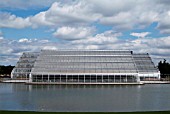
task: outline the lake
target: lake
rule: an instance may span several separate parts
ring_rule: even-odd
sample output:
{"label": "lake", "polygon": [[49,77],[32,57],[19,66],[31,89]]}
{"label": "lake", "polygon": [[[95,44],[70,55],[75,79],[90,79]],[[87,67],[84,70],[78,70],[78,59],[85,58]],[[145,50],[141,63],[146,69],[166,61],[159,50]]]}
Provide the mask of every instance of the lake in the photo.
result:
{"label": "lake", "polygon": [[74,112],[86,111],[94,112],[92,111],[99,112],[113,112],[136,111],[157,111],[170,110],[170,84],[157,84],[135,85],[79,85],[30,85],[11,83],[0,83],[0,110],[7,110],[38,111],[67,112],[69,111]]}

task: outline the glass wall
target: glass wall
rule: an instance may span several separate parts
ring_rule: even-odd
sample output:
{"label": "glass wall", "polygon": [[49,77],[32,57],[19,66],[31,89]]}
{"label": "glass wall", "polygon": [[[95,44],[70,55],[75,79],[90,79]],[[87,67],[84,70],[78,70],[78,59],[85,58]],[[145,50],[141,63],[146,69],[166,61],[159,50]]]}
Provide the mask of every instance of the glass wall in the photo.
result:
{"label": "glass wall", "polygon": [[11,78],[21,80],[25,80],[29,79],[29,75],[31,71],[31,70],[34,66],[34,64],[36,60],[39,55],[39,53],[32,53],[26,52],[28,53],[23,53],[19,60],[14,68],[11,73]]}
{"label": "glass wall", "polygon": [[35,82],[47,82],[51,83],[55,82],[60,83],[136,83],[137,81],[137,76],[133,75],[32,75],[32,81]]}

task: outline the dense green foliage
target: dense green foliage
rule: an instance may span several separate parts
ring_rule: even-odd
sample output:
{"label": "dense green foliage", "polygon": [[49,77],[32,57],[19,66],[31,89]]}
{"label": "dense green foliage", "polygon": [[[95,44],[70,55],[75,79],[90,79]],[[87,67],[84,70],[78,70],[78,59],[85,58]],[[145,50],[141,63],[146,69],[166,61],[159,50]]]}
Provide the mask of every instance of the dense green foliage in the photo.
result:
{"label": "dense green foliage", "polygon": [[14,67],[15,66],[8,65],[10,66],[6,66],[0,65],[0,75],[10,75],[12,70]]}
{"label": "dense green foliage", "polygon": [[169,76],[170,74],[170,63],[166,62],[165,58],[163,62],[161,60],[158,64],[158,67],[161,74],[161,78],[165,78],[165,76]]}
{"label": "dense green foliage", "polygon": [[30,112],[16,111],[0,111],[0,114],[170,114],[170,112],[168,111],[162,111],[158,112],[160,111],[154,112]]}

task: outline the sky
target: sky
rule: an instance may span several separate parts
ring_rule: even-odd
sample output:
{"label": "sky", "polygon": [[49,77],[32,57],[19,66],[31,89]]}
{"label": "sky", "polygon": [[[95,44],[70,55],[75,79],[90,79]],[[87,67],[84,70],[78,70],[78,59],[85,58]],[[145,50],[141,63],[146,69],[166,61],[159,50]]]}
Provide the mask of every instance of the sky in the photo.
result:
{"label": "sky", "polygon": [[19,58],[23,52],[38,52],[43,49],[102,49],[125,50],[131,50],[137,53],[149,53],[152,58],[153,62],[157,65],[160,60],[165,60],[170,61],[170,0],[0,0],[0,65],[15,65]]}

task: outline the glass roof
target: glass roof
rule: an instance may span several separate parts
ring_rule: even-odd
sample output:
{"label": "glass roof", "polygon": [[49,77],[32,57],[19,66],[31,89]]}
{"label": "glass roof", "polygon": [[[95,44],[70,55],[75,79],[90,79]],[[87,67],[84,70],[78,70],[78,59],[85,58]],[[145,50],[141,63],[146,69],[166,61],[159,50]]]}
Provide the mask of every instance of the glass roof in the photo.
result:
{"label": "glass roof", "polygon": [[72,74],[78,73],[76,74],[83,73],[96,73],[94,74],[100,73],[98,74],[105,73],[126,73],[124,74],[133,73],[149,73],[158,72],[158,71],[148,54],[133,54],[132,51],[124,50],[43,50],[39,53],[23,53],[13,71],[14,74],[21,73],[27,73],[27,74],[31,72],[33,74],[69,74],[74,73]]}
{"label": "glass roof", "polygon": [[89,51],[52,51],[42,50],[39,57],[38,57],[33,69],[32,68],[32,73],[40,73],[44,74],[57,73],[137,73],[137,70],[134,62],[132,56],[131,51],[114,51],[116,50],[110,51],[112,50],[102,51],[97,50]]}

